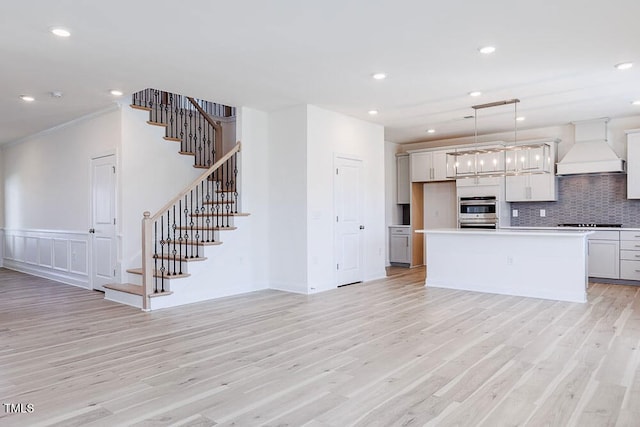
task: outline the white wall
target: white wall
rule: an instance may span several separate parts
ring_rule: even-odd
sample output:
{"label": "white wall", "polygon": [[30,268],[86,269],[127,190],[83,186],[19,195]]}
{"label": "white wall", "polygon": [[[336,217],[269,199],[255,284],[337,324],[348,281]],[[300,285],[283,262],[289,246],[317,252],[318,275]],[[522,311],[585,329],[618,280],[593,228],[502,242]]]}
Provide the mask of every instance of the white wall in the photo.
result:
{"label": "white wall", "polygon": [[274,112],[269,115],[268,146],[268,156],[262,159],[268,163],[268,173],[261,179],[269,181],[269,263],[270,267],[269,280],[272,288],[296,292],[307,293],[307,138],[307,107],[302,105]]}
{"label": "white wall", "polygon": [[4,224],[6,229],[30,229],[69,230],[87,232],[89,227],[90,159],[111,150],[115,150],[120,141],[120,129],[119,110],[113,109],[102,114],[77,120],[4,147],[4,165],[3,172],[5,188],[5,213]]}
{"label": "white wall", "polygon": [[333,184],[334,154],[342,154],[355,157],[362,160],[364,180],[364,249],[364,280],[371,280],[385,276],[386,231],[385,212],[385,151],[383,127],[313,106],[308,106],[307,207],[307,222],[308,247],[307,261],[309,266],[308,277],[309,288],[311,292],[335,288],[334,224],[334,203]]}

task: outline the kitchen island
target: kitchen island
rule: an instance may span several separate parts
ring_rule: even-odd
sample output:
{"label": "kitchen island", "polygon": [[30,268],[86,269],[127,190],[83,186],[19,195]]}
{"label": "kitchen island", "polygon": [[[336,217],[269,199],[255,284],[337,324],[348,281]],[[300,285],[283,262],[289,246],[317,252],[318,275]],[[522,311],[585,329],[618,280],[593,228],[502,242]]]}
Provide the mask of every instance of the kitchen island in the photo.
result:
{"label": "kitchen island", "polygon": [[427,271],[425,286],[540,298],[576,302],[586,302],[586,289],[588,281],[587,264],[587,237],[593,231],[571,230],[489,230],[437,229],[433,230],[416,230],[426,235]]}

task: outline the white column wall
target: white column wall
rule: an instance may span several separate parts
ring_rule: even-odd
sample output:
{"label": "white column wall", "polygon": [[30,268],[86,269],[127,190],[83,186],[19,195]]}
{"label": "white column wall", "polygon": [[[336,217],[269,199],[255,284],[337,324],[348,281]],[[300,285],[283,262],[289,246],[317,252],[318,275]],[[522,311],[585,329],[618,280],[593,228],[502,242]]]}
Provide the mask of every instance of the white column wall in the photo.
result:
{"label": "white column wall", "polygon": [[237,221],[239,229],[235,231],[247,237],[241,253],[246,254],[246,259],[242,261],[246,269],[250,268],[251,276],[251,285],[253,289],[263,289],[269,287],[270,263],[269,265],[271,235],[270,228],[269,203],[274,190],[269,183],[269,165],[267,160],[269,156],[269,117],[267,113],[244,107],[239,109],[238,126],[237,124],[238,138],[242,144],[240,156],[241,167],[240,177],[241,211],[251,214],[248,218]]}
{"label": "white column wall", "polygon": [[269,279],[271,288],[303,293],[308,293],[307,278],[307,252],[308,248],[307,225],[307,106],[301,105],[270,113],[269,120],[268,156],[264,159],[268,164],[268,174],[263,178],[269,181],[269,267]]}
{"label": "white column wall", "polygon": [[307,175],[307,254],[309,290],[313,292],[336,288],[334,242],[334,205],[333,182],[334,154],[348,155],[362,160],[364,185],[364,281],[385,277],[386,228],[385,223],[385,160],[384,131],[383,127],[314,106],[308,106]]}

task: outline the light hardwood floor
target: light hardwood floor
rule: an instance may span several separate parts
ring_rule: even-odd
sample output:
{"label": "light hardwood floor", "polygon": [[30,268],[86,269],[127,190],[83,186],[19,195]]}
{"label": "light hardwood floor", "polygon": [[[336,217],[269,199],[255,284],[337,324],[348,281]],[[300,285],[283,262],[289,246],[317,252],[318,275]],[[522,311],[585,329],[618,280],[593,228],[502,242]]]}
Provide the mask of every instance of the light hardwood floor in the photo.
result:
{"label": "light hardwood floor", "polygon": [[265,291],[149,313],[103,300],[102,294],[0,269],[0,403],[33,403],[33,413],[9,414],[0,406],[1,426],[156,426],[259,425],[282,426],[393,426],[397,425],[462,426],[640,426],[640,287],[596,284],[590,287],[586,305],[423,287],[424,269],[414,269],[383,280],[350,286],[311,296]]}

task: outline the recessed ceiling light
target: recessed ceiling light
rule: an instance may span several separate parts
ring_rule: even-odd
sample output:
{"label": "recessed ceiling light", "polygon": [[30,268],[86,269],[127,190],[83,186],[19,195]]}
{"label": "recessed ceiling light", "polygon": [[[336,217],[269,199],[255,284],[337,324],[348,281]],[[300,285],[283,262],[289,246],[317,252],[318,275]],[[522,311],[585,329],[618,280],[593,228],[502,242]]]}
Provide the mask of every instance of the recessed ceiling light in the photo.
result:
{"label": "recessed ceiling light", "polygon": [[110,89],[110,94],[114,96],[118,97],[123,95],[123,92],[119,90],[115,89],[111,90]]}
{"label": "recessed ceiling light", "polygon": [[428,128],[427,133],[432,134],[436,132],[435,129],[429,129]]}
{"label": "recessed ceiling light", "polygon": [[378,114],[378,110],[369,110],[368,113],[370,115],[376,115]]}
{"label": "recessed ceiling light", "polygon": [[477,91],[472,91],[471,93],[470,91],[468,95],[473,97],[477,97],[483,94],[481,93],[483,92]]}
{"label": "recessed ceiling light", "polygon": [[478,49],[480,53],[485,54],[490,54],[494,52],[495,52],[496,48],[492,46],[485,46]]}
{"label": "recessed ceiling light", "polygon": [[523,116],[519,116],[515,119],[518,121],[523,121],[527,118]]}
{"label": "recessed ceiling light", "polygon": [[382,80],[386,78],[388,76],[384,73],[376,73],[372,75],[372,78],[378,80]]}
{"label": "recessed ceiling light", "polygon": [[636,106],[640,106],[640,100],[633,100],[631,104]]}
{"label": "recessed ceiling light", "polygon": [[27,95],[21,95],[20,97],[23,101],[27,102],[31,102],[35,101],[35,98],[31,96]]}
{"label": "recessed ceiling light", "polygon": [[70,37],[71,33],[67,30],[63,28],[56,27],[51,29],[51,33],[59,37],[65,37],[63,38]]}
{"label": "recessed ceiling light", "polygon": [[633,67],[633,63],[629,62],[623,62],[625,63],[620,63],[615,65],[615,68],[619,70],[625,70],[629,69]]}

